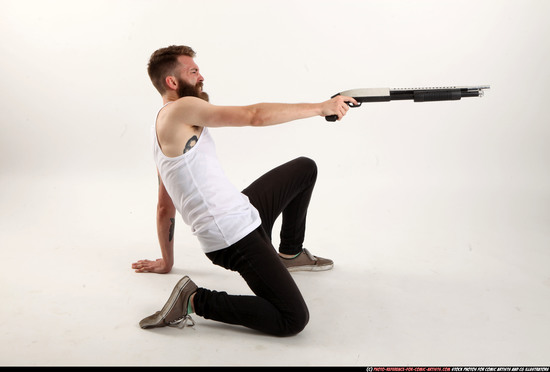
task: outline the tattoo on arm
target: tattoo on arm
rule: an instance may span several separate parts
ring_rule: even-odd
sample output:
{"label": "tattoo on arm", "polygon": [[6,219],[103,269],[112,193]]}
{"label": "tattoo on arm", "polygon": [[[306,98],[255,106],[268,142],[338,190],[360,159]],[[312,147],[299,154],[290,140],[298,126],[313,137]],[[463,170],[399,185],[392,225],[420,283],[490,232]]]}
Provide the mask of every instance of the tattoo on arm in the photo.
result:
{"label": "tattoo on arm", "polygon": [[184,154],[190,150],[195,146],[198,141],[198,139],[196,135],[192,137],[191,137],[186,144],[183,152]]}
{"label": "tattoo on arm", "polygon": [[175,227],[175,220],[174,218],[170,218],[171,223],[169,231],[169,241],[171,242],[173,240]]}

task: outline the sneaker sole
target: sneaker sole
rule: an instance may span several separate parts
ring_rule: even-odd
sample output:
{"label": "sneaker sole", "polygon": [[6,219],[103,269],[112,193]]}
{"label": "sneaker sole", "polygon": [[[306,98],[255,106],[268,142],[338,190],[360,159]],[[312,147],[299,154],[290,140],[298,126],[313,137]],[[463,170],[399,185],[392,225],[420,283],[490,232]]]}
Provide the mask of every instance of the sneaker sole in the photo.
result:
{"label": "sneaker sole", "polygon": [[168,300],[163,307],[161,311],[154,314],[144,319],[140,323],[140,328],[148,328],[157,327],[162,324],[166,316],[172,309],[176,302],[176,300],[181,292],[190,281],[189,277],[185,276],[177,283],[172,292]]}
{"label": "sneaker sole", "polygon": [[324,271],[331,270],[333,266],[335,265],[331,264],[329,265],[325,265],[321,266],[313,265],[293,266],[287,268],[289,272],[308,271]]}

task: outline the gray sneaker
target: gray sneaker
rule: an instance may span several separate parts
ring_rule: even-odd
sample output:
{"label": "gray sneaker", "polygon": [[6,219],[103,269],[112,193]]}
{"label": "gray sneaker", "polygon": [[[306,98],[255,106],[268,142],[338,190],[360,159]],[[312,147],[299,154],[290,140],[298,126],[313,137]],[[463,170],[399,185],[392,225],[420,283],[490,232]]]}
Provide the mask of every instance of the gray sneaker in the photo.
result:
{"label": "gray sneaker", "polygon": [[[192,280],[187,276],[184,276],[175,286],[168,300],[161,310],[152,315],[149,316],[140,321],[140,327],[145,329],[149,328],[169,326],[175,326],[182,328],[186,326],[194,326],[195,323],[188,313],[187,307],[190,296],[199,289]],[[189,320],[191,324],[187,324]]]}
{"label": "gray sneaker", "polygon": [[300,271],[322,271],[329,270],[333,268],[334,264],[332,260],[312,255],[307,249],[303,249],[303,250],[298,256],[294,258],[288,259],[281,257],[281,260],[287,268],[289,272]]}

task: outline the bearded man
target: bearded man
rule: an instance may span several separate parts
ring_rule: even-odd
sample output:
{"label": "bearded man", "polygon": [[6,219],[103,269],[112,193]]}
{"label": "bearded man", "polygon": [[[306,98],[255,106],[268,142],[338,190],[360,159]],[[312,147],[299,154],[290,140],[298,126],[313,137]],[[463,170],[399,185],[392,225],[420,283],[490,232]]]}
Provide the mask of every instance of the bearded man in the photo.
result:
{"label": "bearded man", "polygon": [[[179,280],[162,309],[142,320],[139,326],[146,328],[192,324],[191,313],[216,321],[243,326],[277,336],[294,335],[303,330],[309,319],[308,307],[289,271],[323,271],[333,268],[333,261],[312,255],[303,245],[305,233],[307,211],[317,176],[317,167],[313,160],[303,157],[292,160],[268,172],[241,191],[237,190],[226,177],[219,163],[210,129],[219,127],[266,126],[280,124],[315,116],[337,115],[339,121],[349,109],[348,103],[358,104],[352,97],[338,96],[320,103],[285,104],[281,103],[261,103],[245,106],[217,106],[209,102],[208,94],[203,91],[204,80],[194,59],[196,53],[189,46],[171,46],[154,51],[149,61],[148,72],[152,82],[162,97],[164,104],[157,114],[153,132],[153,151],[159,178],[159,188],[157,214],[157,228],[162,258],[155,260],[140,260],[131,265],[136,272],[169,273],[174,265],[174,240],[175,216],[177,211],[197,238],[204,253],[214,264],[239,273],[255,295],[240,296],[199,287],[187,275]],[[278,253],[273,246],[271,239],[273,225],[279,215],[283,215]]]}

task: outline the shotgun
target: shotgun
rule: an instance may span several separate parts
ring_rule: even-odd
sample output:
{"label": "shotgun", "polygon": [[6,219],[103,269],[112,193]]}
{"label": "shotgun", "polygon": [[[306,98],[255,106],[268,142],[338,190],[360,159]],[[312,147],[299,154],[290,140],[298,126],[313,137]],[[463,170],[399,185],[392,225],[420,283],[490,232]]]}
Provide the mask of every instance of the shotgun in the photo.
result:
{"label": "shotgun", "polygon": [[[363,102],[386,102],[396,100],[412,100],[416,102],[459,100],[463,97],[482,97],[484,94],[484,89],[489,89],[490,85],[481,85],[479,86],[462,86],[440,87],[418,88],[371,88],[347,90],[333,95],[331,98],[341,95],[352,97],[360,104],[356,105],[348,102],[349,107],[360,107]],[[327,121],[335,122],[338,118],[337,115],[325,116]]]}

